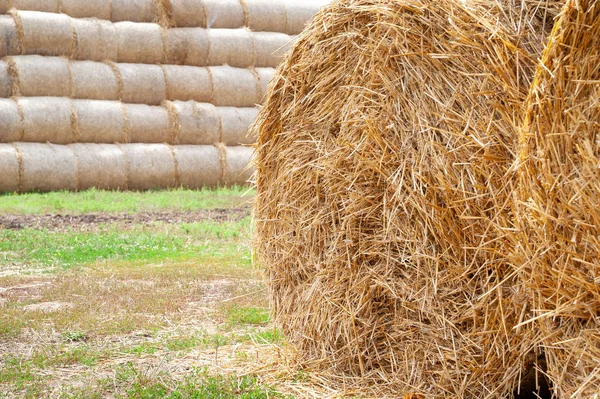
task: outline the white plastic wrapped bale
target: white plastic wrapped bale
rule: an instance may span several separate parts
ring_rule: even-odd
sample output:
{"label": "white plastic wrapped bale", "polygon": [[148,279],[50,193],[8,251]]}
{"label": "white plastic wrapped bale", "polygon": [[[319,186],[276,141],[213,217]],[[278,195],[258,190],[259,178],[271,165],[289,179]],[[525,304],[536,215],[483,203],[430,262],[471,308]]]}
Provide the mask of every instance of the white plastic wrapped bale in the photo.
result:
{"label": "white plastic wrapped bale", "polygon": [[213,146],[182,145],[173,147],[173,150],[178,167],[180,183],[182,187],[193,189],[198,189],[206,186],[213,187],[219,185],[221,179],[222,173],[219,151]]}
{"label": "white plastic wrapped bale", "polygon": [[71,24],[71,20],[68,16],[61,14],[46,13],[34,11],[11,11],[17,30],[17,36],[21,50],[21,54],[34,54],[50,56],[72,56],[76,54],[77,48],[76,34]]}
{"label": "white plastic wrapped bale", "polygon": [[74,61],[70,63],[72,90],[72,97],[78,99],[115,100],[122,98],[123,94],[123,89],[121,84],[120,75],[114,70],[112,66],[104,63],[89,61]]}
{"label": "white plastic wrapped bale", "polygon": [[107,21],[92,19],[71,19],[77,42],[77,52],[73,58],[81,60],[101,61],[110,60],[117,60],[118,56],[119,42],[115,24]]}
{"label": "white plastic wrapped bale", "polygon": [[68,144],[77,141],[76,132],[73,126],[75,122],[71,100],[67,98],[57,97],[52,97],[32,98],[27,97],[18,99],[18,104],[22,111],[23,118],[22,123],[23,128],[22,141],[29,142],[46,142],[60,144]]}
{"label": "white plastic wrapped bale", "polygon": [[166,143],[170,141],[170,129],[169,116],[167,110],[162,107],[150,106],[143,104],[125,104],[125,108],[127,116],[128,126],[128,141],[132,143]]}
{"label": "white plastic wrapped bale", "polygon": [[10,55],[16,55],[20,53],[16,27],[14,21],[12,17],[8,15],[0,15],[0,58]]}
{"label": "white plastic wrapped bale", "polygon": [[16,102],[10,99],[0,99],[0,143],[7,143],[21,141],[21,134],[22,130],[21,119],[21,113]]}
{"label": "white plastic wrapped bale", "polygon": [[110,101],[84,100],[73,100],[73,106],[77,116],[76,120],[77,124],[78,140],[83,143],[122,143],[127,142],[128,136],[126,121],[126,114],[122,104],[120,102]]}
{"label": "white plastic wrapped bale", "polygon": [[131,144],[121,146],[126,154],[128,174],[128,189],[133,190],[142,190],[172,188],[178,186],[177,170],[173,155],[170,146],[161,144]]}
{"label": "white plastic wrapped bale", "polygon": [[115,24],[118,37],[118,62],[129,63],[159,64],[163,62],[164,56],[164,52],[163,37],[160,26],[156,24],[146,23],[119,22]]}
{"label": "white plastic wrapped bale", "polygon": [[71,144],[69,147],[75,155],[77,162],[77,190],[86,190],[94,187],[98,189],[109,190],[123,190],[127,189],[127,164],[123,150],[118,145],[100,144]]}
{"label": "white plastic wrapped bale", "polygon": [[203,66],[207,65],[209,47],[208,30],[203,28],[178,28],[163,30],[164,34],[165,48],[165,63],[172,64],[199,66]]}
{"label": "white plastic wrapped bale", "polygon": [[12,86],[11,91],[11,96],[46,96],[69,97],[71,93],[71,83],[69,65],[68,60],[57,57],[44,57],[36,55],[29,56],[18,56],[6,58],[9,71],[11,75],[11,82]]}
{"label": "white plastic wrapped bale", "polygon": [[15,147],[9,144],[0,144],[0,193],[10,193],[19,191],[20,174],[19,169],[19,156]]}
{"label": "white plastic wrapped bale", "polygon": [[245,11],[240,0],[204,0],[204,4],[206,16],[206,25],[205,27],[213,29],[221,28],[230,29],[239,28],[245,26]]}
{"label": "white plastic wrapped bale", "polygon": [[211,145],[220,141],[220,128],[221,124],[219,111],[214,105],[205,103],[199,103],[190,101],[184,102],[180,101],[172,102],[173,107],[177,114],[178,128],[175,138],[175,142],[180,145]]}
{"label": "white plastic wrapped bale", "polygon": [[65,190],[77,190],[77,173],[75,156],[72,150],[67,146],[62,145],[31,143],[15,143],[14,145],[19,152],[22,164],[22,173],[21,178],[22,184],[21,191],[25,192],[38,191],[43,192]]}
{"label": "white plastic wrapped bale", "polygon": [[165,78],[165,74],[159,65],[133,64],[121,63],[116,64],[122,81],[122,96],[121,100],[126,103],[138,103],[152,105],[158,105],[167,99],[167,95]]}
{"label": "white plastic wrapped bale", "polygon": [[249,129],[258,114],[258,108],[254,107],[237,108],[233,107],[219,107],[218,109],[220,117],[221,135],[221,142],[228,146],[250,145],[254,143],[255,139],[249,135]]}
{"label": "white plastic wrapped bale", "polygon": [[226,185],[246,185],[254,172],[251,163],[253,153],[253,149],[247,147],[238,146],[234,147],[225,147],[225,169],[223,175],[223,183]]}

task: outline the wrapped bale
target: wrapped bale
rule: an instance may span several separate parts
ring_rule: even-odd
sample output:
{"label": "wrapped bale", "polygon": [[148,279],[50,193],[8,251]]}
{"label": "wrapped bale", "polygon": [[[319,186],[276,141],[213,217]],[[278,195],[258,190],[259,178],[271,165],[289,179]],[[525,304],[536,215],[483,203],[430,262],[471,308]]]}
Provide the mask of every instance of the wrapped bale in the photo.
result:
{"label": "wrapped bale", "polygon": [[200,0],[171,0],[171,16],[173,24],[177,27],[206,27],[207,25],[204,2]]}
{"label": "wrapped bale", "polygon": [[12,100],[6,99],[0,99],[0,133],[0,142],[5,143],[9,143],[19,141],[22,139],[22,109],[19,109],[18,103]]}
{"label": "wrapped bale", "polygon": [[110,60],[117,60],[118,56],[118,45],[119,41],[115,25],[108,21],[80,19],[72,19],[73,28],[77,39],[77,52],[73,58],[81,60],[101,61]]}
{"label": "wrapped bale", "polygon": [[77,171],[75,155],[71,149],[67,146],[50,144],[28,143],[17,143],[13,145],[19,152],[22,164],[21,183],[21,192],[28,192],[37,191],[41,192],[65,190],[77,190]]}
{"label": "wrapped bale", "polygon": [[172,103],[177,116],[178,126],[177,132],[174,139],[176,144],[185,145],[211,145],[221,141],[220,132],[221,121],[219,111],[214,105],[210,104],[193,102],[192,101],[184,102],[178,101]]}
{"label": "wrapped bale", "polygon": [[[71,74],[71,80],[72,88],[71,97],[78,99],[113,100],[117,100],[123,98],[123,84],[120,73],[117,67],[112,64],[108,64],[90,61],[74,61],[69,63]],[[145,93],[140,94],[145,95]]]}
{"label": "wrapped bale", "polygon": [[255,104],[261,104],[267,91],[269,84],[275,75],[275,70],[270,68],[256,68],[255,72],[257,80],[257,98]]}
{"label": "wrapped bale", "polygon": [[126,154],[128,177],[128,189],[133,190],[143,190],[172,188],[178,186],[178,182],[176,165],[170,146],[159,144],[130,144],[121,146]]}
{"label": "wrapped bale", "polygon": [[244,147],[240,146],[228,147],[223,146],[221,150],[223,151],[222,157],[224,157],[223,162],[224,166],[223,175],[223,184],[228,185],[246,185],[248,182],[254,171],[253,167],[251,163],[253,152],[254,152],[252,148]]}
{"label": "wrapped bale", "polygon": [[33,98],[28,97],[17,100],[22,113],[22,135],[21,140],[27,142],[46,142],[58,144],[66,144],[78,141],[76,126],[76,114],[73,113],[73,108],[70,99],[53,97]]}
{"label": "wrapped bale", "polygon": [[201,28],[179,28],[166,30],[164,38],[165,42],[165,52],[166,62],[172,64],[176,64],[198,66],[203,66],[207,65],[209,47],[208,30]]}
{"label": "wrapped bale", "polygon": [[241,1],[237,0],[204,0],[204,5],[206,25],[203,26],[210,29],[233,29],[245,26],[245,11]]}
{"label": "wrapped bale", "polygon": [[154,18],[154,7],[153,0],[111,0],[112,10],[111,16],[113,21],[147,22],[152,22]]}
{"label": "wrapped bale", "polygon": [[302,32],[306,25],[321,8],[326,6],[332,1],[328,0],[296,0],[294,1],[285,1],[284,5],[286,8],[286,15],[285,19],[286,23],[285,29],[281,31],[291,35],[296,35]]}
{"label": "wrapped bale", "polygon": [[245,29],[209,29],[208,32],[209,47],[207,65],[213,66],[226,65],[243,68],[255,65],[255,55],[253,38],[251,32]]}
{"label": "wrapped bale", "polygon": [[39,12],[59,13],[61,1],[66,1],[64,0],[0,0],[0,13],[7,13],[12,8],[20,10],[41,11]]}
{"label": "wrapped bale", "polygon": [[251,144],[255,143],[255,138],[249,134],[249,130],[258,113],[258,108],[254,107],[241,108],[227,107],[220,107],[218,110],[220,116],[221,138],[219,141],[228,146],[238,146],[246,144]]}
{"label": "wrapped bale", "polygon": [[254,45],[256,57],[254,65],[260,67],[277,67],[281,62],[285,53],[291,48],[294,38],[282,33],[264,32],[255,32],[253,35]]}
{"label": "wrapped bale", "polygon": [[0,61],[0,98],[7,98],[11,96],[12,88],[12,79],[9,72],[8,64],[4,61]]}
{"label": "wrapped bale", "polygon": [[12,15],[14,19],[17,31],[17,39],[19,40],[20,54],[34,54],[50,56],[73,56],[77,51],[77,41],[75,32],[71,23],[71,19],[67,16],[62,14],[56,14],[33,11],[13,11]]}
{"label": "wrapped bale", "polygon": [[25,96],[29,97],[44,96],[69,97],[71,94],[71,79],[70,66],[68,60],[62,58],[35,56],[17,56],[7,58],[8,69],[11,76],[11,96]]}
{"label": "wrapped bale", "polygon": [[77,137],[80,142],[89,143],[126,143],[128,140],[128,134],[127,115],[123,105],[119,102],[111,101],[81,100],[73,100],[73,106],[76,113],[77,130],[78,134]]}
{"label": "wrapped bale", "polygon": [[115,24],[118,38],[118,62],[129,63],[157,64],[162,63],[164,56],[163,36],[160,26],[155,24],[144,23],[120,22]]}
{"label": "wrapped bale", "polygon": [[554,398],[593,398],[600,392],[600,325],[598,319],[600,308],[600,205],[599,201],[600,161],[600,0],[569,0],[563,10],[542,57],[528,100],[525,123],[521,133],[518,166],[519,181],[517,211],[521,234],[514,237],[513,261],[517,270],[521,271],[524,285],[531,295],[536,314],[532,322],[539,331],[548,367],[547,373],[554,386]]}
{"label": "wrapped bale", "polygon": [[251,107],[259,103],[262,97],[264,92],[262,91],[260,69],[252,70],[235,68],[227,66],[211,67],[207,68],[210,72],[212,80],[212,103],[218,106]]}
{"label": "wrapped bale", "polygon": [[126,104],[125,109],[127,117],[128,129],[127,131],[128,141],[134,143],[165,143],[169,142],[171,127],[167,110],[162,107],[154,107],[143,104]]}
{"label": "wrapped bale", "polygon": [[0,144],[0,193],[6,193],[4,192],[12,193],[20,191],[19,182],[20,184],[20,166],[19,155],[14,146],[7,144]]}
{"label": "wrapped bale", "polygon": [[206,186],[213,187],[218,186],[220,182],[222,174],[221,163],[218,150],[213,146],[181,145],[173,147],[174,155],[177,163],[180,182],[181,186],[190,189],[199,189]]}
{"label": "wrapped bale", "polygon": [[[59,0],[60,6],[60,12],[61,12],[74,18],[96,18],[100,20],[110,21],[112,16],[112,8],[111,6],[112,0],[96,0],[92,1],[72,0]],[[22,9],[22,8],[16,7]]]}
{"label": "wrapped bale", "polygon": [[17,35],[17,31],[15,23],[12,17],[8,15],[0,15],[0,58],[10,55],[16,55],[20,53],[19,42]]}
{"label": "wrapped bale", "polygon": [[158,105],[167,99],[167,93],[165,75],[160,65],[130,64],[122,63],[116,65],[122,85],[121,101],[128,103],[139,103],[153,105]]}
{"label": "wrapped bale", "polygon": [[124,153],[120,147],[115,145],[101,144],[73,144],[68,146],[75,155],[77,162],[77,190],[86,190],[91,188],[95,188],[105,190],[123,190],[127,189],[127,165]]}
{"label": "wrapped bale", "polygon": [[[283,0],[247,0],[245,2],[247,15],[246,24],[249,29],[253,31],[276,32],[285,32],[287,20],[286,7]],[[317,10],[315,10],[314,15]]]}
{"label": "wrapped bale", "polygon": [[526,391],[525,377],[535,373],[535,330],[519,324],[532,314],[526,293],[509,264],[501,238],[512,230],[511,186],[505,177],[513,161],[522,109],[546,32],[544,15],[557,15],[556,6],[537,1],[509,1],[361,0],[335,3],[317,16],[282,63],[254,127],[258,138],[256,161],[255,260],[264,268],[276,320],[298,352],[300,362],[314,370],[327,368],[341,378],[359,376],[395,396],[438,398],[506,398],[518,392],[532,396],[535,386]]}
{"label": "wrapped bale", "polygon": [[205,68],[186,66],[178,66],[164,65],[163,70],[166,78],[167,86],[167,96],[168,100],[177,100],[186,101],[193,100],[199,102],[211,102],[213,91],[213,85],[209,69]]}

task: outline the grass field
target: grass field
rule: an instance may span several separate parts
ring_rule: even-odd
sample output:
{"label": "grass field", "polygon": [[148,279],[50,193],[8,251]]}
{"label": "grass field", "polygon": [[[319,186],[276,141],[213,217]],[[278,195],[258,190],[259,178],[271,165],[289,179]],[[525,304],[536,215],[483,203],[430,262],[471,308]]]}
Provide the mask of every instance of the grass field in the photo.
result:
{"label": "grass field", "polygon": [[241,188],[210,190],[136,193],[89,192],[16,195],[0,195],[0,398],[290,398],[302,390],[302,377],[285,373],[285,355],[280,346],[285,340],[272,324],[261,276],[252,266],[250,246],[250,201],[253,193]]}

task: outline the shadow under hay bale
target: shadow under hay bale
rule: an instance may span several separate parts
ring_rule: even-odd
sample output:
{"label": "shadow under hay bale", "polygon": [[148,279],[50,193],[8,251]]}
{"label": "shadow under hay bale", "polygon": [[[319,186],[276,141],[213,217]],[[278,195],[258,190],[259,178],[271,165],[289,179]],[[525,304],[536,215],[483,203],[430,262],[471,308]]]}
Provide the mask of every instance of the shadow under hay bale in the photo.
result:
{"label": "shadow under hay bale", "polygon": [[418,394],[428,398],[504,398],[512,396],[527,368],[526,359],[533,347],[536,334],[529,326],[513,328],[530,316],[527,298],[505,256],[501,238],[512,231],[511,182],[506,177],[514,158],[523,106],[545,38],[559,9],[556,2],[500,1],[358,0],[335,3],[320,13],[304,33],[277,72],[255,126],[257,137],[256,260],[265,269],[276,319],[298,351],[303,365],[312,369],[331,370],[339,377],[361,376],[364,381],[383,382],[389,392]]}
{"label": "shadow under hay bale", "polygon": [[521,274],[536,311],[532,324],[540,331],[541,341],[548,363],[548,374],[559,398],[592,398],[600,392],[600,239],[600,185],[600,1],[593,0],[570,1],[566,4],[542,58],[528,100],[525,124],[520,137],[521,143],[518,162],[519,185],[517,209],[522,236],[515,238],[514,263]]}

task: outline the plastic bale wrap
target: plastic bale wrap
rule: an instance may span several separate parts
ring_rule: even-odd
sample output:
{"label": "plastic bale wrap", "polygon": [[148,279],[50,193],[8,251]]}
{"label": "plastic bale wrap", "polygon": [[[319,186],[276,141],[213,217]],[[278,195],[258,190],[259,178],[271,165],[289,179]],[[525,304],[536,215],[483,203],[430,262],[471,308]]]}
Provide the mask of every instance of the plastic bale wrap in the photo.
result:
{"label": "plastic bale wrap", "polygon": [[117,60],[118,56],[118,40],[117,31],[115,25],[110,22],[92,19],[72,19],[73,27],[76,33],[77,41],[77,53],[74,58],[81,60],[101,61],[110,60]]}
{"label": "plastic bale wrap", "polygon": [[127,142],[128,138],[126,114],[124,113],[123,106],[120,102],[112,101],[84,100],[73,100],[73,104],[77,117],[77,123],[78,141],[84,143],[122,143]]}
{"label": "plastic bale wrap", "polygon": [[260,94],[259,75],[252,70],[246,69],[235,68],[228,66],[222,66],[218,67],[211,67],[207,68],[210,72],[212,79],[213,94],[211,103],[218,106],[250,107],[259,103]]}
{"label": "plastic bale wrap", "polygon": [[20,141],[22,128],[21,121],[21,111],[20,111],[17,103],[11,99],[4,99],[0,99],[0,142],[5,143]]}
{"label": "plastic bale wrap", "polygon": [[127,164],[124,153],[120,147],[116,145],[102,144],[82,144],[69,145],[77,160],[78,177],[77,186],[77,190],[86,190],[91,188],[95,188],[103,190],[123,190],[127,189]]}
{"label": "plastic bale wrap", "polygon": [[0,58],[10,55],[15,55],[20,54],[19,42],[17,34],[17,30],[14,21],[12,17],[7,15],[0,15]]}
{"label": "plastic bale wrap", "polygon": [[113,21],[149,22],[153,22],[154,18],[154,5],[153,0],[111,0],[112,8],[111,16]]}
{"label": "plastic bale wrap", "polygon": [[68,144],[77,141],[76,132],[72,125],[76,123],[73,119],[73,108],[70,99],[57,97],[27,97],[18,99],[18,104],[21,109],[23,117],[22,125],[23,133],[21,140],[25,142],[48,142],[58,144]]}
{"label": "plastic bale wrap", "polygon": [[177,100],[186,101],[193,100],[199,102],[211,102],[213,90],[213,86],[210,71],[206,68],[187,66],[180,66],[164,65],[163,68],[166,78],[167,84],[167,98],[170,100]]}
{"label": "plastic bale wrap", "polygon": [[22,54],[34,54],[50,56],[73,56],[77,50],[77,45],[76,36],[68,16],[61,14],[56,14],[31,11],[14,11],[13,15],[17,29],[17,37],[22,31],[22,41],[20,45],[22,49]]}
{"label": "plastic bale wrap", "polygon": [[72,61],[70,64],[72,88],[72,98],[81,99],[108,100],[117,100],[121,98],[122,92],[119,76],[110,65],[104,63],[89,61]]}
{"label": "plastic bale wrap", "polygon": [[118,37],[118,62],[130,63],[158,64],[163,62],[164,53],[163,38],[160,26],[156,24],[144,23],[120,22],[115,24]]}
{"label": "plastic bale wrap", "polygon": [[224,160],[225,167],[223,173],[223,183],[226,185],[247,185],[254,171],[252,163],[253,149],[251,148],[239,146],[232,147],[222,147],[225,154],[225,162]]}
{"label": "plastic bale wrap", "polygon": [[208,29],[209,48],[207,65],[213,66],[226,65],[243,68],[247,67],[254,66],[255,58],[254,45],[251,32],[245,29]]}
{"label": "plastic bale wrap", "polygon": [[599,200],[600,182],[600,68],[600,0],[570,1],[566,5],[545,50],[529,95],[525,123],[521,132],[518,166],[519,183],[517,207],[521,233],[515,237],[514,264],[521,273],[524,285],[531,294],[535,316],[531,322],[540,333],[541,343],[547,363],[547,372],[553,384],[556,398],[595,398],[600,391],[600,323],[597,315],[600,310],[600,205]]}
{"label": "plastic bale wrap", "polygon": [[169,142],[170,130],[169,116],[167,110],[162,107],[151,106],[143,104],[125,104],[128,124],[128,134],[129,142],[134,143],[165,143]]}
{"label": "plastic bale wrap", "polygon": [[200,28],[174,28],[165,31],[165,43],[166,63],[174,64],[198,66],[203,66],[207,65],[209,47],[208,34],[206,29]]}
{"label": "plastic bale wrap", "polygon": [[334,382],[375,386],[377,396],[479,399],[506,398],[525,385],[525,378],[535,370],[535,332],[528,326],[515,327],[532,314],[526,295],[507,259],[502,237],[512,232],[511,187],[506,176],[514,160],[518,124],[546,32],[544,14],[555,15],[558,10],[541,2],[433,1],[360,0],[336,3],[319,13],[283,61],[254,127],[257,135],[257,180],[255,246],[256,262],[264,268],[276,321],[298,352],[298,361],[313,372],[320,370]]}
{"label": "plastic bale wrap", "polygon": [[204,4],[206,17],[206,28],[216,29],[220,28],[231,29],[239,28],[245,26],[245,13],[242,4],[239,0],[204,0]]}
{"label": "plastic bale wrap", "polygon": [[221,142],[228,146],[234,146],[254,144],[256,140],[254,137],[249,134],[250,127],[253,123],[258,113],[258,108],[254,107],[241,108],[229,107],[220,107],[218,110],[220,116],[221,136]]}
{"label": "plastic bale wrap", "polygon": [[286,12],[286,7],[283,0],[245,0],[247,14],[247,18],[246,22],[249,29],[253,31],[276,32],[285,32],[287,19]]}
{"label": "plastic bale wrap", "polygon": [[219,111],[214,105],[205,103],[199,103],[191,101],[184,102],[177,101],[172,103],[177,113],[178,123],[178,131],[176,137],[176,143],[182,145],[211,145],[220,141],[220,118]]}
{"label": "plastic bale wrap", "polygon": [[12,8],[20,10],[25,10],[45,12],[52,13],[58,13],[61,1],[62,0],[0,0],[0,13],[6,13]]}
{"label": "plastic bale wrap", "polygon": [[62,145],[31,143],[17,143],[13,145],[19,152],[22,164],[21,187],[21,192],[29,192],[36,191],[43,192],[65,190],[70,190],[72,191],[77,189],[77,174],[76,159],[74,153],[68,146]]}
{"label": "plastic bale wrap", "polygon": [[199,189],[203,187],[215,187],[219,185],[222,174],[221,163],[218,150],[214,146],[194,145],[180,145],[172,147],[177,162],[180,181],[181,186],[190,189]]}
{"label": "plastic bale wrap", "polygon": [[255,66],[262,67],[277,67],[281,62],[285,53],[291,48],[294,38],[282,33],[266,32],[254,32],[253,37],[256,56]]}
{"label": "plastic bale wrap", "polygon": [[126,154],[128,174],[128,189],[133,190],[143,190],[172,188],[177,186],[177,171],[172,152],[171,147],[161,144],[130,144],[121,146]]}
{"label": "plastic bale wrap", "polygon": [[69,97],[71,93],[71,82],[69,65],[69,61],[63,58],[32,55],[33,56],[17,56],[8,58],[9,70],[11,72],[12,84],[11,96],[27,96],[29,97],[44,96]]}
{"label": "plastic bale wrap", "polygon": [[173,23],[176,27],[206,27],[206,18],[204,6],[204,2],[200,0],[171,0],[171,8],[172,12],[171,15]]}
{"label": "plastic bale wrap", "polygon": [[19,166],[19,157],[16,149],[12,145],[6,144],[0,144],[0,193],[13,193],[19,191],[19,183],[20,179]]}
{"label": "plastic bale wrap", "polygon": [[61,12],[74,18],[95,18],[102,20],[111,21],[112,11],[111,6],[112,0],[96,0],[92,1],[72,0],[60,0],[60,10]]}
{"label": "plastic bale wrap", "polygon": [[328,0],[294,0],[284,2],[286,9],[286,28],[282,31],[290,35],[295,35],[302,32],[307,24],[320,9],[328,5],[332,1]]}
{"label": "plastic bale wrap", "polygon": [[122,101],[128,103],[136,103],[152,105],[160,105],[166,98],[167,93],[166,90],[165,74],[159,65],[133,64],[121,63],[117,65],[122,83]]}

